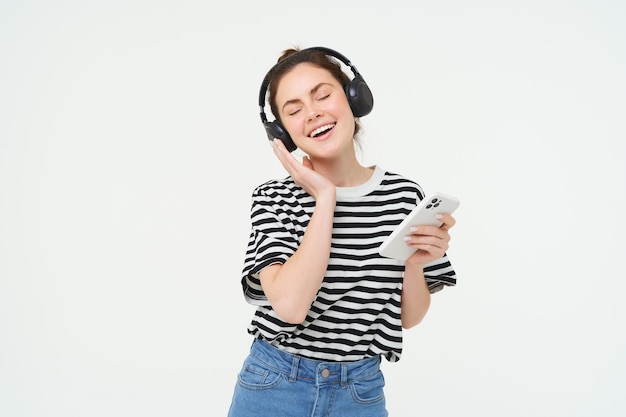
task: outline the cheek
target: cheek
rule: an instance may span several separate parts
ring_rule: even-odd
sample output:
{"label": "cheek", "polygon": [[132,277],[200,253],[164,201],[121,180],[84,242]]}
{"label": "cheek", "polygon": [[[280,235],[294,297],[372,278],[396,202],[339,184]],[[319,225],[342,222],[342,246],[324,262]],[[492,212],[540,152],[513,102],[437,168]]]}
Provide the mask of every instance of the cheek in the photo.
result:
{"label": "cheek", "polygon": [[345,120],[355,120],[354,116],[350,107],[347,97],[344,95],[341,100],[334,103],[332,111],[339,117]]}
{"label": "cheek", "polygon": [[282,124],[283,126],[291,136],[293,136],[299,134],[298,126],[300,126],[300,123],[295,119],[297,118],[289,118],[286,120],[283,119]]}

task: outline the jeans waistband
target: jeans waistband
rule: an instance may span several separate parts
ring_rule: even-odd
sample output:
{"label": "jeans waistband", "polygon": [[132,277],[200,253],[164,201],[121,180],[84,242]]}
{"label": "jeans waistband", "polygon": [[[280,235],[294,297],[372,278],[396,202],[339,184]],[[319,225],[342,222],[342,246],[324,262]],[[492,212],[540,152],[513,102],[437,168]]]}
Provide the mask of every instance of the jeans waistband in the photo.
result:
{"label": "jeans waistband", "polygon": [[252,345],[250,354],[277,372],[287,375],[290,381],[305,380],[319,385],[340,384],[344,387],[351,381],[366,379],[380,371],[380,356],[375,356],[357,361],[341,362],[315,360],[286,352],[260,339],[255,339]]}

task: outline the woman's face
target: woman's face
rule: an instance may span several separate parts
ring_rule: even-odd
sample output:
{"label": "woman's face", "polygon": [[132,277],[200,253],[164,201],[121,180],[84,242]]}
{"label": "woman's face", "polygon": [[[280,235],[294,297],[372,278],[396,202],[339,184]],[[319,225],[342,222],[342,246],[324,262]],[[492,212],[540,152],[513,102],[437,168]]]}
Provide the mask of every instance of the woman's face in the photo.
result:
{"label": "woman's face", "polygon": [[343,88],[339,82],[326,70],[307,63],[303,63],[296,66],[279,81],[275,97],[277,107],[280,114],[281,122],[297,146],[311,157],[328,158],[336,156],[348,147],[353,152],[353,141],[355,125],[355,120]]}

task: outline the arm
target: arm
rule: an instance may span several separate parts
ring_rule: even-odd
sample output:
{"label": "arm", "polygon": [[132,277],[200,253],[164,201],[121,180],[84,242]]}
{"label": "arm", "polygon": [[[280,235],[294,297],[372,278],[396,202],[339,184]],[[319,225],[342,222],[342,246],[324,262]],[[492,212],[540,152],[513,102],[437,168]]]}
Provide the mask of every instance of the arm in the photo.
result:
{"label": "arm", "polygon": [[448,230],[456,224],[454,218],[449,215],[442,215],[442,226],[438,228],[431,226],[417,226],[407,238],[407,244],[418,249],[406,262],[401,299],[401,309],[402,327],[407,328],[414,327],[422,321],[430,306],[430,293],[424,277],[423,269],[426,264],[444,256],[449,246],[450,237]]}
{"label": "arm", "polygon": [[263,290],[276,314],[283,320],[289,323],[296,324],[300,323],[305,319],[311,305],[321,285],[329,261],[336,194],[335,186],[325,178],[313,170],[310,161],[306,157],[302,164],[286,151],[280,141],[274,141],[273,146],[276,154],[296,183],[301,186],[311,195],[315,198],[316,206],[300,245],[294,254],[283,265],[275,264],[264,269],[260,274],[260,279]]}

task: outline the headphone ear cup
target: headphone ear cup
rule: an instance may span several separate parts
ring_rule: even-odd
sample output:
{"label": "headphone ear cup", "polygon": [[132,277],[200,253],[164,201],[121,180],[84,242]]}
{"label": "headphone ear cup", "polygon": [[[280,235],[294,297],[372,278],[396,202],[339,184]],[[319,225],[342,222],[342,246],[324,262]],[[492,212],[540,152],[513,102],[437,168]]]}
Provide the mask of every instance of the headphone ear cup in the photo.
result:
{"label": "headphone ear cup", "polygon": [[346,85],[345,90],[349,104],[355,117],[365,116],[371,112],[373,108],[373,96],[369,87],[360,74],[359,74]]}
{"label": "headphone ear cup", "polygon": [[264,122],[264,126],[269,140],[280,139],[288,151],[292,152],[297,149],[297,147],[286,130],[279,121],[274,121],[272,122]]}

